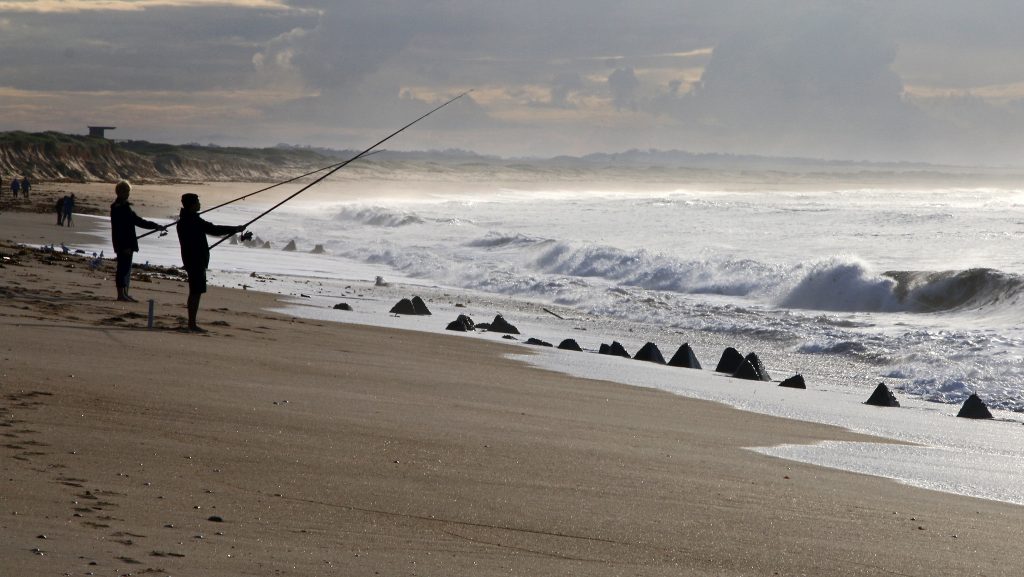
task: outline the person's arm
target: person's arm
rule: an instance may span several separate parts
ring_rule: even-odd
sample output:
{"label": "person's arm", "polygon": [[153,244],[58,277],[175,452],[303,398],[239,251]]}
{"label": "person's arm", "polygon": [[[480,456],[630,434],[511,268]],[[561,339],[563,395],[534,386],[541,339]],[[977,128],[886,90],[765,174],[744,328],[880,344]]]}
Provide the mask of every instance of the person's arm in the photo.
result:
{"label": "person's arm", "polygon": [[146,220],[140,217],[133,212],[133,221],[135,226],[138,227],[151,230],[165,230],[164,226],[151,221]]}
{"label": "person's arm", "polygon": [[205,234],[212,236],[226,236],[244,231],[245,227],[244,225],[233,226],[231,225],[216,225],[202,219],[200,219]]}

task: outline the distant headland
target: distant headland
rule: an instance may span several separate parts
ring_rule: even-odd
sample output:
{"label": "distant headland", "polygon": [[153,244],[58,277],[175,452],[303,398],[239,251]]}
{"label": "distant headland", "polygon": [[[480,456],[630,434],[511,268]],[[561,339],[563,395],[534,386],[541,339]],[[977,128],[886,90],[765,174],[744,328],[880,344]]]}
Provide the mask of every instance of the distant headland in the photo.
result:
{"label": "distant headland", "polygon": [[[692,152],[677,150],[640,150],[547,158],[502,158],[463,150],[399,151],[387,149],[365,157],[344,172],[347,176],[389,179],[400,173],[424,180],[474,182],[608,182],[678,186],[724,185],[728,188],[790,186],[814,188],[823,185],[875,186],[894,182],[942,183],[947,186],[978,186],[996,181],[1020,183],[1024,167],[969,167],[900,162],[883,163]],[[35,181],[68,182],[112,182],[125,178],[137,183],[272,182],[285,180],[350,159],[360,151],[282,144],[264,148],[229,147],[212,144],[164,144],[138,140],[112,140],[99,134],[75,135],[52,131],[40,132],[0,131],[0,179],[6,180],[13,176],[29,176]]]}

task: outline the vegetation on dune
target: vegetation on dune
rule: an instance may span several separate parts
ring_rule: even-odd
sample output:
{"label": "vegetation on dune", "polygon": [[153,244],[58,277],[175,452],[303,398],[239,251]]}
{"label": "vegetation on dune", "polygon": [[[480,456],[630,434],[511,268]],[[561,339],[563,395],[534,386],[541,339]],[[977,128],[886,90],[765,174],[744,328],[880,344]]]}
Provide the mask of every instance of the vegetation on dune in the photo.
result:
{"label": "vegetation on dune", "polygon": [[34,133],[20,131],[0,132],[0,175],[27,175],[37,179],[63,181],[108,181],[127,178],[137,181],[183,181],[198,180],[247,181],[270,180],[330,164],[334,159],[309,149],[251,148],[163,144],[144,141],[119,141],[50,131]]}

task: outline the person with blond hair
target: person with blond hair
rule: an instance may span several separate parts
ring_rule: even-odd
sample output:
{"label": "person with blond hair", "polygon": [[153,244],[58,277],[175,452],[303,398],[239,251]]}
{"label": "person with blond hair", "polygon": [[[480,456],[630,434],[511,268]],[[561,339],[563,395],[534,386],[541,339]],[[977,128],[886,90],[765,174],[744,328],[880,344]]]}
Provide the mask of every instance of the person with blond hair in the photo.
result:
{"label": "person with blond hair", "polygon": [[139,249],[136,233],[136,227],[154,230],[167,230],[164,226],[141,218],[134,212],[128,199],[131,191],[131,184],[123,179],[115,185],[116,200],[111,204],[110,220],[111,226],[112,242],[117,261],[115,280],[118,301],[137,302],[128,292],[130,281],[133,256]]}

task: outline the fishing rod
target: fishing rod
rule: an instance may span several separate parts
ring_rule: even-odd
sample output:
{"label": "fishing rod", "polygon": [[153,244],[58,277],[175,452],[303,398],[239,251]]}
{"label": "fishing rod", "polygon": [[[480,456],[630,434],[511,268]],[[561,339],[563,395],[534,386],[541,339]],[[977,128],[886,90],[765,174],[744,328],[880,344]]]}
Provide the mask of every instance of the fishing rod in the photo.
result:
{"label": "fishing rod", "polygon": [[[466,91],[436,107],[400,128],[348,160],[333,167],[327,172],[257,216],[243,225],[243,230],[298,195],[327,178],[334,173],[350,163],[371,154],[374,149],[442,108],[463,97],[471,91]],[[210,246],[210,250],[215,248],[233,235],[226,235]]]}
{"label": "fishing rod", "polygon": [[[320,168],[261,189],[201,211],[197,214],[203,214],[223,207],[248,198],[255,195],[272,189],[313,175],[339,166],[344,164],[344,162],[340,162],[324,167]],[[157,229],[151,230],[136,237],[137,239],[141,239],[157,232],[161,232],[161,237],[166,233],[166,229],[176,225],[180,220],[175,220],[172,222],[163,226],[163,229]],[[363,157],[368,156],[381,151],[374,151],[373,153],[361,155]],[[350,162],[356,158],[345,161]]]}

